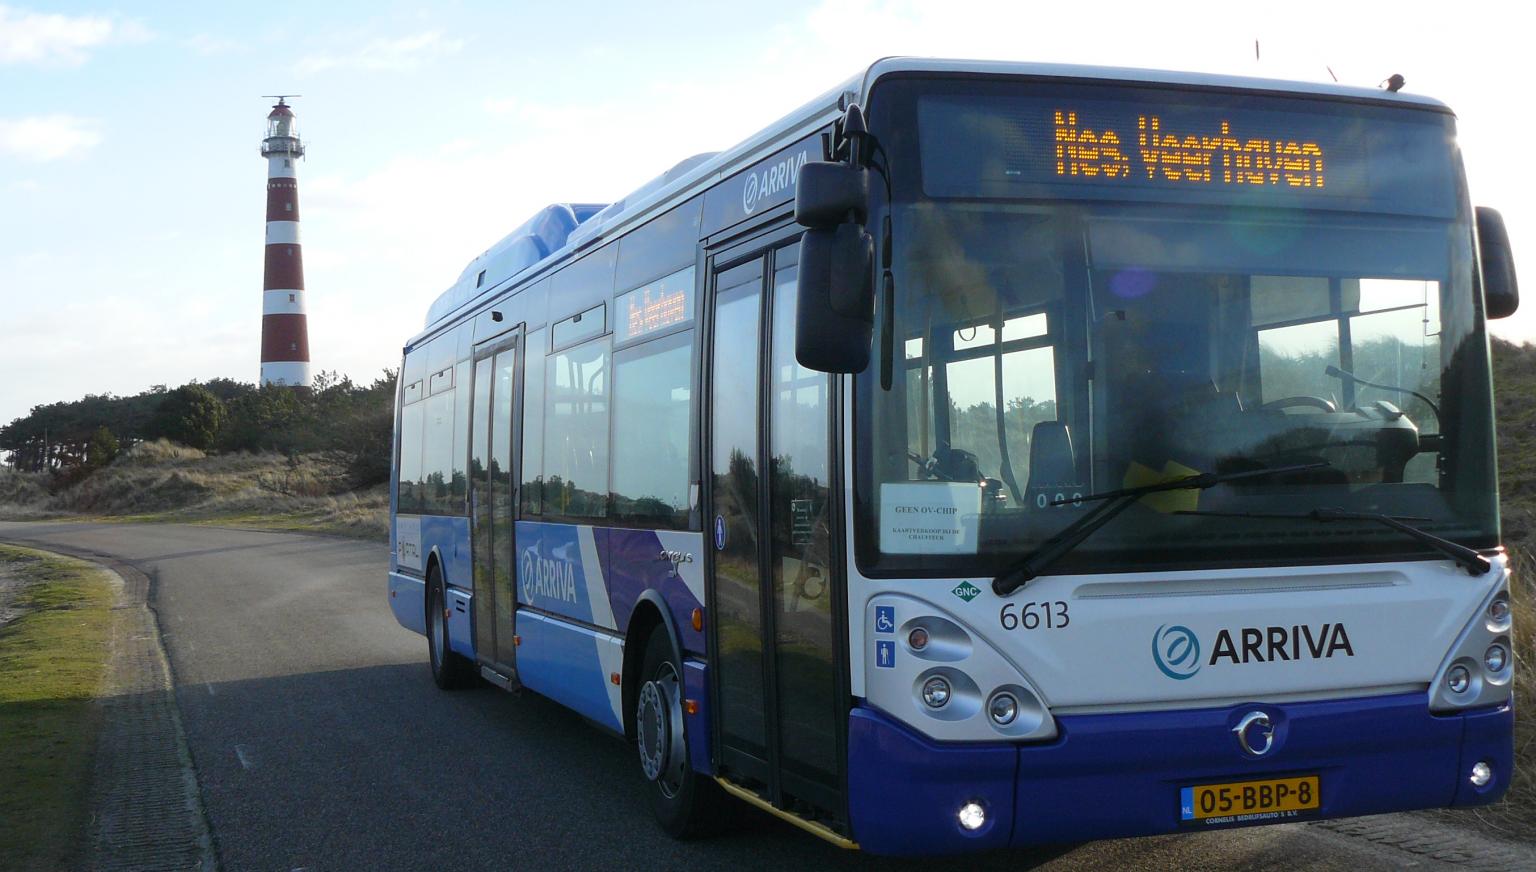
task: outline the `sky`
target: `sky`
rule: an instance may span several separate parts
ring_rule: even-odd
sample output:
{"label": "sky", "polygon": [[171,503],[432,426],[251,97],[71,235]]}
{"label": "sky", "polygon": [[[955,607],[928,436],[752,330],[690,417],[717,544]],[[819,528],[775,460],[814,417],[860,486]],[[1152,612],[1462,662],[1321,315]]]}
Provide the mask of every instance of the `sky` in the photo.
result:
{"label": "sky", "polygon": [[[471,260],[546,203],[614,201],[685,157],[733,145],[883,56],[900,54],[1148,67],[1319,81],[1374,87],[1393,73],[1456,110],[1473,202],[1502,209],[1518,264],[1536,264],[1536,182],[1512,150],[1536,141],[1536,122],[1521,89],[1527,32],[1513,3],[1180,3],[892,2],[833,0],[750,3],[271,2],[0,5],[0,423],[41,403],[223,377],[258,379],[266,164],[258,153],[271,94],[290,93],[308,154],[298,171],[313,366],[367,381],[398,361],[401,344],[421,328],[427,306]],[[1536,340],[1535,300],[1493,332],[1518,341]]]}

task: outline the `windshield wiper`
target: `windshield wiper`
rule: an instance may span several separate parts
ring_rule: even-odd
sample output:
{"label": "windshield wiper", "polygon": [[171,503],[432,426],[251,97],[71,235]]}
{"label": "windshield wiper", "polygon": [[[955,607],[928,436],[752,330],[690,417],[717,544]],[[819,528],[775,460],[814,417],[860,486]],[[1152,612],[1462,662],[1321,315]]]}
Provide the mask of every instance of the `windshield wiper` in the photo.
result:
{"label": "windshield wiper", "polygon": [[1321,507],[1302,513],[1227,512],[1215,511],[1180,511],[1175,514],[1243,518],[1309,520],[1325,523],[1343,521],[1372,521],[1399,531],[1449,557],[1463,567],[1471,575],[1482,575],[1491,570],[1492,563],[1477,551],[1410,525],[1406,520],[1429,520],[1424,518],[1407,518],[1390,516],[1382,513],[1349,511],[1339,508]]}
{"label": "windshield wiper", "polygon": [[1167,481],[1053,501],[1051,506],[1088,501],[1103,501],[1090,511],[1027,554],[1017,563],[993,579],[992,588],[997,595],[1006,596],[1022,587],[1108,522],[1142,497],[1154,493],[1176,490],[1204,490],[1226,482],[1317,469],[1329,466],[1327,461],[1222,474],[1205,472]]}

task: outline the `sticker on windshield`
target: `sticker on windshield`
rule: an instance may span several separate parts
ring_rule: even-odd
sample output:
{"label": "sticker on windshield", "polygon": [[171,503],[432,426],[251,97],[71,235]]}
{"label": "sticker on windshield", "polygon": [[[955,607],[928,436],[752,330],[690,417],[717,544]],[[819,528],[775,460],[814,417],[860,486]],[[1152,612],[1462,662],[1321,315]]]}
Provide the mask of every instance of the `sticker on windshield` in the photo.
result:
{"label": "sticker on windshield", "polygon": [[910,482],[884,484],[881,488],[881,526],[880,549],[887,554],[975,554],[978,550],[978,530],[983,490],[974,482]]}

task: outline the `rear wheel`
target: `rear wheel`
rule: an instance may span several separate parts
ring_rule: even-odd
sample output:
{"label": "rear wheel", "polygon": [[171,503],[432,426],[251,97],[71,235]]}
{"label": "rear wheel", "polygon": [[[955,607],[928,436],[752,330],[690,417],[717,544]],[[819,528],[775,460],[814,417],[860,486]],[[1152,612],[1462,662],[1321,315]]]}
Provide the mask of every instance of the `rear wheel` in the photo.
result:
{"label": "rear wheel", "polygon": [[683,692],[681,666],[677,664],[667,634],[658,628],[647,640],[636,706],[636,736],[642,774],[650,784],[653,811],[662,828],[675,838],[692,838],[713,832],[721,823],[724,794],[712,780],[691,769],[683,723]]}
{"label": "rear wheel", "polygon": [[427,583],[427,610],[426,621],[430,663],[433,680],[441,690],[449,690],[464,687],[471,683],[472,677],[471,665],[467,659],[452,651],[449,639],[446,599],[440,570],[435,564],[429,572]]}

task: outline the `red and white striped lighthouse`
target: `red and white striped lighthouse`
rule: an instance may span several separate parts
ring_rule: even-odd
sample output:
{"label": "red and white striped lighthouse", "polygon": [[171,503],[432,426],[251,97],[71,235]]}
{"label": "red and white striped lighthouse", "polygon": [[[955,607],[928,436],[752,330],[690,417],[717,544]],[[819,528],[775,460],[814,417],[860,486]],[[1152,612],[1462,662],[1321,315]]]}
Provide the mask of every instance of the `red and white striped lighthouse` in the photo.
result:
{"label": "red and white striped lighthouse", "polygon": [[260,152],[268,161],[268,169],[261,361],[261,384],[308,386],[310,382],[310,366],[297,192],[296,161],[305,154],[291,109],[286,103],[286,95],[274,95],[279,101],[268,115],[266,135]]}

